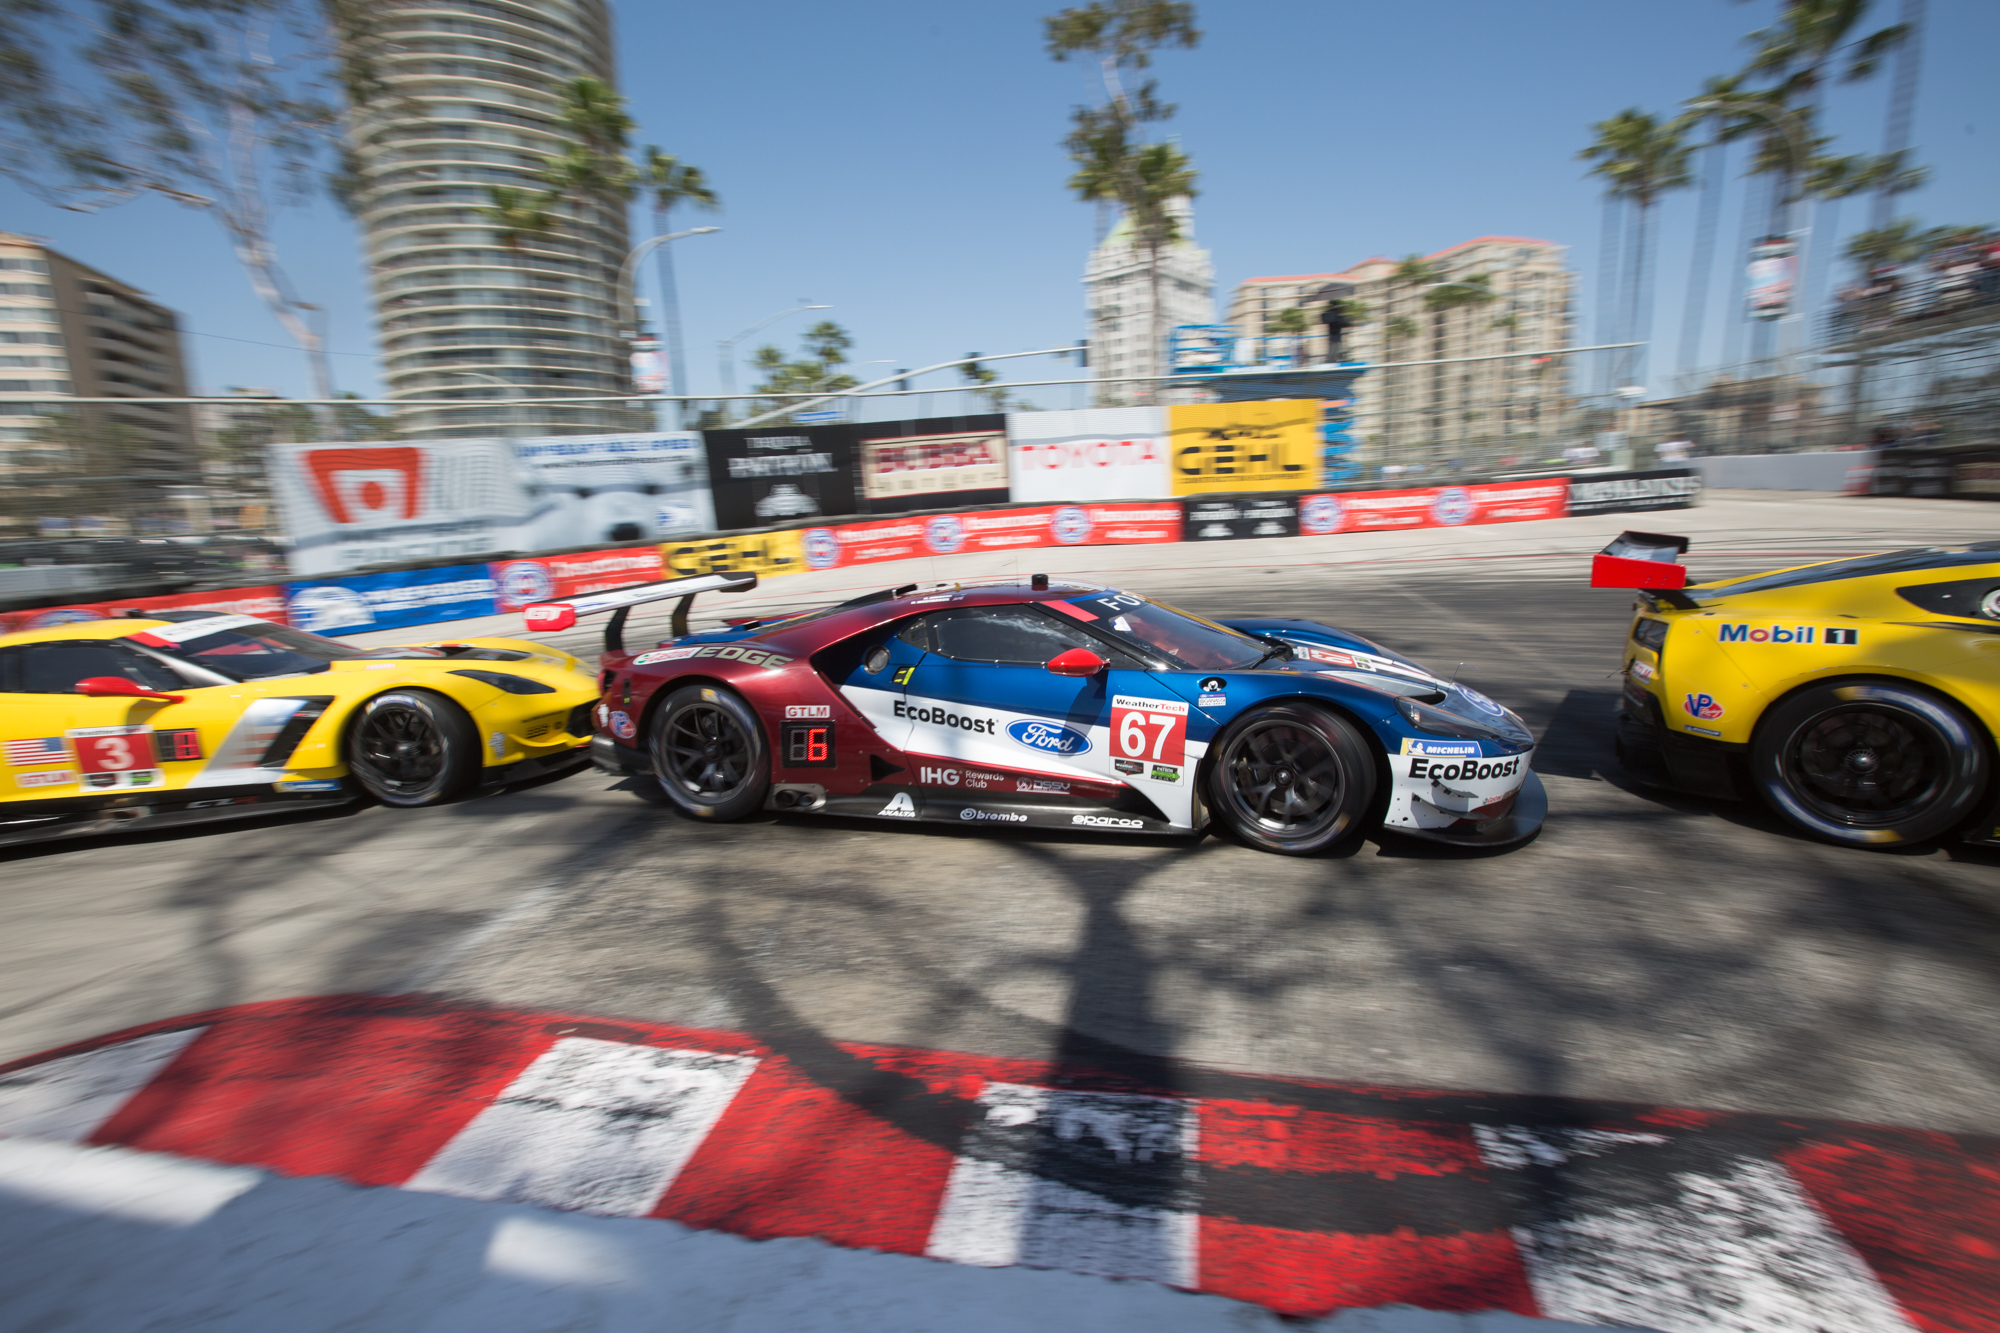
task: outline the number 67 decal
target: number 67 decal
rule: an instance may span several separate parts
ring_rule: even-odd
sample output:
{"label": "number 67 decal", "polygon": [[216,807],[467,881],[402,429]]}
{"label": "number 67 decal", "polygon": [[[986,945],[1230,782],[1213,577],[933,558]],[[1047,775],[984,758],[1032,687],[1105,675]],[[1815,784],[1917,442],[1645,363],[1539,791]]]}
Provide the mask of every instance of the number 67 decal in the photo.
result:
{"label": "number 67 decal", "polygon": [[1111,727],[1113,752],[1120,757],[1158,764],[1178,766],[1184,764],[1188,705],[1184,702],[1120,695],[1112,699]]}

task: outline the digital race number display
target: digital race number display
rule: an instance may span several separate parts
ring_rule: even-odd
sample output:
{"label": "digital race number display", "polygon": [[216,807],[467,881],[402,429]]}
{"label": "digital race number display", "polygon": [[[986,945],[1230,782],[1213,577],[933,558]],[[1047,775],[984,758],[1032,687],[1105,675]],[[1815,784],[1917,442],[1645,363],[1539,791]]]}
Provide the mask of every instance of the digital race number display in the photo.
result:
{"label": "digital race number display", "polygon": [[789,721],[782,724],[781,740],[784,766],[790,768],[832,767],[837,764],[834,723],[821,721],[805,722]]}

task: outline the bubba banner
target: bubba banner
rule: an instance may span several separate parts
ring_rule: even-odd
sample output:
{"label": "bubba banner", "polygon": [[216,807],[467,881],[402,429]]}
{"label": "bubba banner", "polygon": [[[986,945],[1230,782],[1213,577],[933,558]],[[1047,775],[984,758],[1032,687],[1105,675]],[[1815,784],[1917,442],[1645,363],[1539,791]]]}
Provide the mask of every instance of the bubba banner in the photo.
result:
{"label": "bubba banner", "polygon": [[517,441],[517,455],[532,493],[534,515],[509,546],[491,549],[546,551],[609,542],[653,540],[714,530],[713,504],[704,477],[703,439],[697,431],[579,436],[539,437]]}
{"label": "bubba banner", "polygon": [[801,533],[804,561],[808,569],[820,570],[911,558],[1056,546],[1171,543],[1180,540],[1181,512],[1174,504],[1048,506],[941,515],[809,529]]}
{"label": "bubba banner", "polygon": [[1568,477],[1520,482],[1403,490],[1352,492],[1306,496],[1299,503],[1299,531],[1306,535],[1407,528],[1444,527],[1565,517]]}
{"label": "bubba banner", "polygon": [[1300,491],[1319,485],[1322,442],[1319,437],[1320,400],[1265,400],[1168,407],[1169,461],[1173,495],[1182,496],[1267,491]]}
{"label": "bubba banner", "polygon": [[1166,408],[1135,407],[1011,413],[1007,417],[1009,497],[1019,503],[1066,503],[1167,498],[1173,494],[1167,463]]}
{"label": "bubba banner", "polygon": [[1006,418],[996,414],[862,425],[856,428],[865,509],[871,514],[1004,503],[1009,499]]}

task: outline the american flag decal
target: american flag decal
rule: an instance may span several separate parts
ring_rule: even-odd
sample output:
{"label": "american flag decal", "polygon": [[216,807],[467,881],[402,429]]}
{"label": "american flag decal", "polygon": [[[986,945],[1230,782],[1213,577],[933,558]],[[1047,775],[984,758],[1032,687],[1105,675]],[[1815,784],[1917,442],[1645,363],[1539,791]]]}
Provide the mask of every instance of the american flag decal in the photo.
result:
{"label": "american flag decal", "polygon": [[17,766],[65,761],[70,757],[65,741],[59,737],[35,739],[10,740],[4,741],[4,754],[8,764]]}

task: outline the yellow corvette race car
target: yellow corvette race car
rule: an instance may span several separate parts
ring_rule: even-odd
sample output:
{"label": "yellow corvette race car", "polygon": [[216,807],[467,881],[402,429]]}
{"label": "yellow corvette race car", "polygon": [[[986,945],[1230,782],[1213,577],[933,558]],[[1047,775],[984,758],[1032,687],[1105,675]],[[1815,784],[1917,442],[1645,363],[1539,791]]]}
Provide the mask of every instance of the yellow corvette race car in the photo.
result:
{"label": "yellow corvette race car", "polygon": [[536,643],[499,639],[445,641],[367,650],[253,617],[170,610],[0,635],[0,845],[67,835],[156,827],[348,801],[365,793],[390,806],[421,806],[452,799],[487,781],[502,782],[586,765],[597,686],[572,656]]}
{"label": "yellow corvette race car", "polygon": [[1594,559],[1592,584],[1641,590],[1624,653],[1618,756],[1634,778],[1703,795],[1735,798],[1754,792],[1783,818],[1814,837],[1874,848],[1956,835],[1972,842],[2000,843],[2000,801],[1996,801],[1996,734],[2000,734],[2000,542],[1900,550],[1689,586],[1679,560],[1686,538],[1627,532]]}

